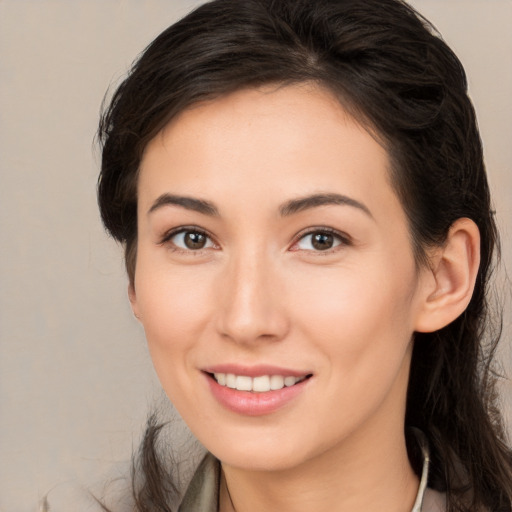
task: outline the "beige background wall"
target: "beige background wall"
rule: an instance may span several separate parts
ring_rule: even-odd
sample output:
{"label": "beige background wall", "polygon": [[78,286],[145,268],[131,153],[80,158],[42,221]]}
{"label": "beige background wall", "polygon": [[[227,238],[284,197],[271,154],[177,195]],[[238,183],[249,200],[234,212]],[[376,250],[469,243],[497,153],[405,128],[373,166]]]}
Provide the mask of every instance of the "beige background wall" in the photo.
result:
{"label": "beige background wall", "polygon": [[[172,0],[0,0],[0,512],[33,511],[39,498],[55,485],[74,479],[88,484],[122,471],[137,439],[148,408],[160,395],[140,329],[129,311],[120,249],[106,237],[99,222],[94,191],[99,157],[92,147],[100,103],[108,85],[117,81],[127,70],[132,59],[158,33],[200,1]],[[416,0],[412,3],[433,20],[466,66],[484,140],[489,173],[504,239],[504,261],[512,273],[512,2],[508,0]],[[511,383],[504,385],[503,401],[510,421]],[[510,349],[503,351],[504,362],[511,358],[510,305],[506,331]]]}

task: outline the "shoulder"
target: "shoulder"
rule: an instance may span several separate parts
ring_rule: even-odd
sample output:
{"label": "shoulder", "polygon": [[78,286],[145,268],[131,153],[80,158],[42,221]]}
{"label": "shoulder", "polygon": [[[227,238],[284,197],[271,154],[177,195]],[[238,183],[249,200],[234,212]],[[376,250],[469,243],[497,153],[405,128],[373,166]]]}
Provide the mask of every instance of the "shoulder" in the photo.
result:
{"label": "shoulder", "polygon": [[179,512],[217,512],[219,481],[220,483],[220,462],[212,455],[207,453],[197,469],[190,483],[180,506]]}
{"label": "shoulder", "polygon": [[95,501],[94,496],[78,485],[70,483],[64,483],[57,485],[48,492],[39,502],[38,512],[57,512],[70,510],[93,512],[100,512],[103,508]]}
{"label": "shoulder", "polygon": [[133,512],[133,502],[129,488],[129,483],[124,479],[120,479],[101,486],[101,489],[90,489],[73,482],[68,482],[57,485],[47,492],[45,496],[40,500],[37,512],[67,512],[72,510],[74,512],[104,512],[107,510],[110,512]]}
{"label": "shoulder", "polygon": [[446,495],[430,488],[426,488],[423,500],[422,512],[445,512],[447,508],[446,499]]}

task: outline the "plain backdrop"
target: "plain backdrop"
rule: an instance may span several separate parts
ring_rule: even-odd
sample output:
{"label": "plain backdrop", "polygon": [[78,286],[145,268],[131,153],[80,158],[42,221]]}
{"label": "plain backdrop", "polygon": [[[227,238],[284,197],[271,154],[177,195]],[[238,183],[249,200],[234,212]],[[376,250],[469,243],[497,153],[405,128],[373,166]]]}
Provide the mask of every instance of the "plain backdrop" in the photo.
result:
{"label": "plain backdrop", "polygon": [[[118,84],[135,57],[156,35],[200,1],[172,0],[0,0],[0,512],[34,511],[41,495],[70,480],[88,485],[122,473],[137,442],[149,407],[161,401],[161,393],[150,363],[142,331],[130,312],[126,294],[126,280],[119,247],[105,235],[96,209],[95,187],[100,160],[93,141],[101,102],[108,86]],[[416,0],[411,3],[432,20],[465,65],[483,137],[488,171],[503,239],[503,263],[512,270],[512,0]],[[505,367],[511,369],[511,306],[509,301],[501,357]],[[502,405],[511,430],[511,381],[502,382]],[[511,292],[502,272],[499,282],[506,295]]]}

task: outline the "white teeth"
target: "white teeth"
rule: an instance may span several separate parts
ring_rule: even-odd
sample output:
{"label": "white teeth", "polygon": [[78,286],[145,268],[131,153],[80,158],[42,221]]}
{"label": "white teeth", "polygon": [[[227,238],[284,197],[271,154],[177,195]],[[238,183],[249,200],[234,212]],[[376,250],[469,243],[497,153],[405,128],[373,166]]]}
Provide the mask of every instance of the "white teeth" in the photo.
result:
{"label": "white teeth", "polygon": [[226,375],[225,376],[226,382],[225,384],[226,386],[231,388],[236,389],[236,376],[233,374],[228,374]]}
{"label": "white teeth", "polygon": [[278,390],[284,387],[284,377],[283,377],[279,375],[274,375],[270,377],[270,389],[273,390]]}
{"label": "white teeth", "polygon": [[252,386],[252,391],[257,392],[265,392],[270,391],[270,377],[268,376],[259,376],[261,377],[256,377],[253,379]]}
{"label": "white teeth", "polygon": [[236,389],[242,391],[251,391],[252,389],[252,381],[251,377],[245,376],[237,376],[236,379]]}
{"label": "white teeth", "polygon": [[219,385],[224,386],[241,391],[266,392],[273,390],[278,390],[283,388],[292,386],[306,378],[290,376],[285,377],[280,375],[265,375],[252,378],[248,376],[220,373],[214,373],[214,377]]}
{"label": "white teeth", "polygon": [[297,382],[295,377],[285,377],[284,380],[284,385],[287,387],[292,386]]}

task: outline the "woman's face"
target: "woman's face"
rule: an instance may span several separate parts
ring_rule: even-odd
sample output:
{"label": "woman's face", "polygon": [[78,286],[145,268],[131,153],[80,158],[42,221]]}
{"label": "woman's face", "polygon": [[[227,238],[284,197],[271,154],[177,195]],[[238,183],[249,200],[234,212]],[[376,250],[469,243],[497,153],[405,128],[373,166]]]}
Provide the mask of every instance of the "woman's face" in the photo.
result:
{"label": "woman's face", "polygon": [[389,436],[402,436],[412,334],[421,311],[424,275],[415,265],[406,218],[389,180],[388,153],[325,90],[309,85],[241,91],[191,108],[170,123],[147,147],[142,160],[138,190],[138,246],[134,287],[130,291],[132,306],[143,324],[156,371],[168,396],[199,440],[225,464],[254,469],[292,468],[318,457],[373,446]]}

